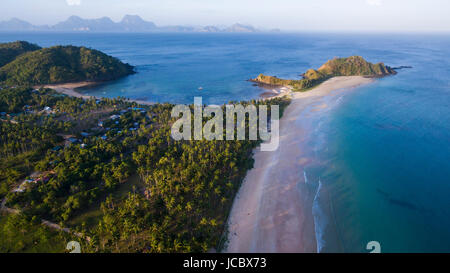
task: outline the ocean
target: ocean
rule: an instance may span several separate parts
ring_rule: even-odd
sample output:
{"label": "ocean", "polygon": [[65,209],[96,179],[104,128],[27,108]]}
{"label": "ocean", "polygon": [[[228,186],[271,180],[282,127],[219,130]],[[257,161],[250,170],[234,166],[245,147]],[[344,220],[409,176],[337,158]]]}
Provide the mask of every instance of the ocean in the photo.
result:
{"label": "ocean", "polygon": [[383,62],[390,66],[413,66],[399,71],[397,75],[379,79],[373,83],[350,91],[328,103],[332,105],[311,133],[311,148],[314,158],[321,163],[306,170],[308,182],[317,183],[321,180],[323,192],[320,196],[328,227],[322,243],[327,245],[327,240],[336,242],[328,250],[342,252],[370,252],[365,248],[370,241],[380,242],[381,252],[450,252],[450,108],[450,35],[413,34],[289,34],[285,33],[263,34],[128,34],[44,33],[0,33],[0,42],[26,40],[44,47],[62,44],[82,45],[103,51],[135,66],[138,73],[114,82],[102,84],[82,92],[91,95],[110,97],[119,96],[155,102],[193,103],[194,96],[202,96],[205,104],[221,104],[230,101],[257,99],[264,90],[247,81],[261,73],[287,78],[297,78],[309,68],[317,68],[330,58],[359,55],[371,62]]}

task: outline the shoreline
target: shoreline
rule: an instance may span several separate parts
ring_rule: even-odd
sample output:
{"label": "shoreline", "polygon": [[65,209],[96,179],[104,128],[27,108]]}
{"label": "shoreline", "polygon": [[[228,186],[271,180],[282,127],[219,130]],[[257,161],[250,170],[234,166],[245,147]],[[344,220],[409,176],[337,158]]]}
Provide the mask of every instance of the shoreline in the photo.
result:
{"label": "shoreline", "polygon": [[291,87],[283,86],[278,86],[280,87],[275,87],[272,89],[262,93],[259,95],[260,99],[264,100],[268,100],[276,98],[280,98],[286,96],[286,95],[290,95],[294,92],[293,91]]}
{"label": "shoreline", "polygon": [[[74,97],[85,99],[95,98],[96,99],[101,99],[105,97],[92,96],[88,95],[84,95],[76,91],[77,88],[79,88],[91,86],[99,84],[98,82],[84,82],[71,83],[53,84],[40,85],[33,87],[36,88],[40,88],[40,87],[52,89],[59,93]],[[156,103],[141,100],[127,99],[127,101],[131,102],[135,102],[142,105],[153,105]]]}
{"label": "shoreline", "polygon": [[[304,153],[309,127],[302,123],[306,110],[311,114],[322,111],[328,107],[326,103],[316,104],[333,93],[345,89],[351,89],[374,81],[374,79],[360,76],[347,76],[343,77],[334,77],[306,92],[294,92],[288,87],[282,87],[274,88],[260,95],[262,100],[268,100],[288,95],[292,100],[280,121],[280,147],[275,152],[262,152],[257,148],[252,156],[255,160],[254,168],[249,170],[234,200],[228,220],[228,243],[223,251],[233,253],[256,253],[263,252],[280,253],[316,252],[316,240],[314,220],[312,213],[312,199],[310,190],[304,181],[304,167],[312,160]],[[34,88],[44,87],[69,96],[87,99],[93,98],[100,99],[103,97],[84,95],[75,90],[79,88],[99,84],[95,82],[72,83],[41,85]],[[144,105],[154,105],[150,102],[130,99],[129,101]]]}
{"label": "shoreline", "polygon": [[235,253],[280,253],[317,252],[314,219],[312,212],[312,197],[309,188],[305,181],[304,168],[311,160],[305,152],[307,148],[308,124],[308,115],[319,113],[328,106],[319,100],[343,90],[352,89],[373,82],[375,79],[359,76],[352,76],[348,77],[334,77],[306,92],[291,92],[292,102],[285,111],[280,121],[280,146],[275,152],[261,152],[258,148],[254,152],[255,165],[253,169],[249,170],[234,200],[228,221],[228,244],[224,252]]}
{"label": "shoreline", "polygon": [[[37,85],[32,88],[48,88],[54,90],[59,93],[64,94],[68,96],[80,98],[85,99],[95,98],[96,99],[101,99],[105,97],[97,96],[84,95],[75,89],[92,86],[99,84],[99,82],[89,82],[85,81],[83,82],[65,83],[57,84],[53,84]],[[291,95],[293,93],[292,88],[283,86],[274,87],[274,88],[260,94],[258,99],[264,100],[268,100],[276,98],[280,98],[287,95]],[[127,99],[126,101],[135,102],[142,105],[153,105],[156,103],[147,101],[134,99]]]}

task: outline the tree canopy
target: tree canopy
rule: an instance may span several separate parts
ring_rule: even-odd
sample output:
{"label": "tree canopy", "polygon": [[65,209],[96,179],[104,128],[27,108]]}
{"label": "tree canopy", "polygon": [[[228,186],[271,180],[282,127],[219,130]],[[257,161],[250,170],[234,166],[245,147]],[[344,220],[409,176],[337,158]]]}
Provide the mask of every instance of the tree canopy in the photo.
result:
{"label": "tree canopy", "polygon": [[38,46],[24,41],[15,41],[17,42],[4,43],[0,44],[0,67],[1,67],[12,61],[22,54],[32,51],[38,50],[42,48]]}
{"label": "tree canopy", "polygon": [[[0,199],[7,198],[6,207],[21,210],[24,216],[20,220],[30,233],[22,236],[9,229],[17,225],[4,223],[5,234],[24,243],[24,247],[15,245],[14,240],[0,236],[7,244],[4,249],[12,251],[25,251],[30,238],[40,237],[44,230],[37,225],[42,219],[54,222],[90,237],[90,242],[84,242],[83,252],[205,252],[221,245],[221,239],[226,229],[226,220],[234,198],[247,172],[253,166],[252,151],[260,141],[191,140],[175,141],[171,136],[171,126],[177,119],[171,117],[172,104],[139,105],[122,99],[93,99],[86,100],[61,95],[49,89],[34,90],[26,87],[0,89],[0,112],[5,110],[0,122]],[[290,101],[283,97],[266,101],[241,102],[242,106],[266,104],[270,110],[271,105],[280,105],[281,114]],[[55,236],[46,232],[45,238]],[[203,123],[210,119],[205,117]]]}

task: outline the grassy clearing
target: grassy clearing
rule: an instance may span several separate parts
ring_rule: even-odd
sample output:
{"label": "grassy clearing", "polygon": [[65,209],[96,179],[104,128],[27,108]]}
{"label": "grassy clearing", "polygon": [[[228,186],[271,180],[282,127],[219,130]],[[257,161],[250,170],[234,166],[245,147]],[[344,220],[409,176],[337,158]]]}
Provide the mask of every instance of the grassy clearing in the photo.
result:
{"label": "grassy clearing", "polygon": [[24,216],[11,214],[12,215],[4,214],[0,214],[0,253],[63,253],[68,242],[77,239],[73,236],[60,232],[54,231],[38,223],[33,223],[32,221],[28,221]]}
{"label": "grassy clearing", "polygon": [[[72,227],[82,226],[84,222],[86,228],[92,228],[96,226],[102,218],[101,203],[105,201],[106,197],[99,199],[99,201],[88,209],[80,214],[74,217],[68,221],[68,225]],[[126,182],[121,184],[118,188],[112,195],[115,199],[121,199],[127,197],[128,193],[132,192],[138,189],[144,185],[140,178],[137,174],[131,176]]]}

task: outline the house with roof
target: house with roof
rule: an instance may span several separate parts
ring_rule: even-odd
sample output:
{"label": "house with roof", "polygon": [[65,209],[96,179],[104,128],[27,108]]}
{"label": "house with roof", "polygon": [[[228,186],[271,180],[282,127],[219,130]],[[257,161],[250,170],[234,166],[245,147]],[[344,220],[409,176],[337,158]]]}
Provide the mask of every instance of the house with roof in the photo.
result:
{"label": "house with roof", "polygon": [[54,151],[58,151],[61,150],[61,146],[57,146],[51,149]]}
{"label": "house with roof", "polygon": [[73,144],[79,142],[79,140],[75,138],[71,137],[67,139],[69,142]]}

